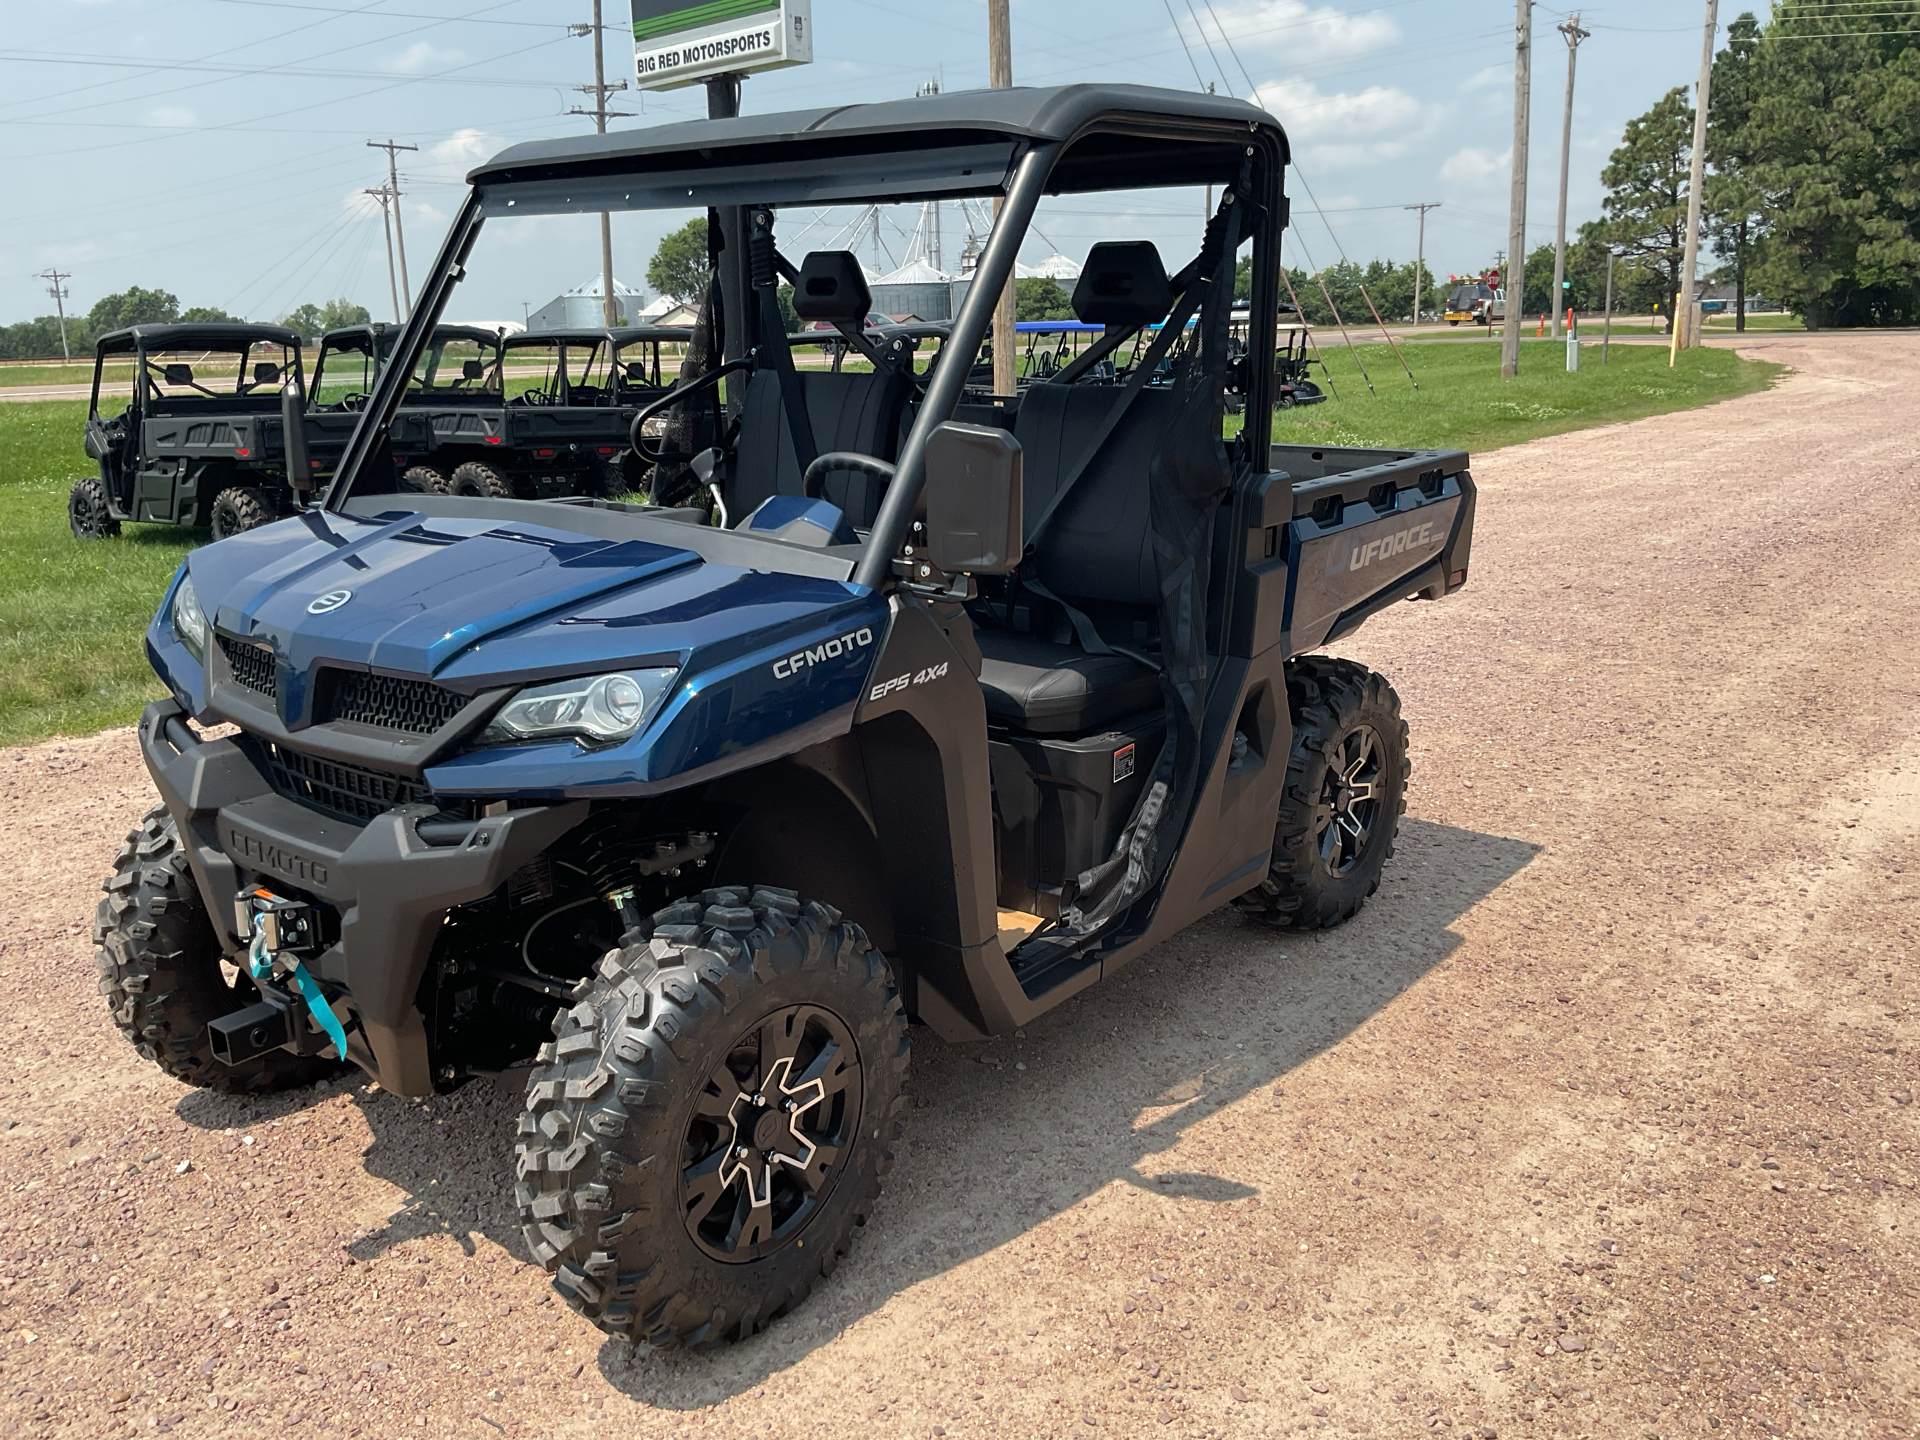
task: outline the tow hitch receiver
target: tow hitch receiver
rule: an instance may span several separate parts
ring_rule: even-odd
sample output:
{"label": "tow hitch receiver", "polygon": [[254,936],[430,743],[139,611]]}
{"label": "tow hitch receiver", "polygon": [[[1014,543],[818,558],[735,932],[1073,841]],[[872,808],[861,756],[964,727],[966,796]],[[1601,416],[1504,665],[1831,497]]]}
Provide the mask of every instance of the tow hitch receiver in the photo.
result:
{"label": "tow hitch receiver", "polygon": [[208,1028],[210,1047],[215,1059],[224,1065],[235,1066],[271,1050],[283,1047],[294,1038],[293,1015],[287,1007],[267,1001],[259,1003],[210,1022]]}
{"label": "tow hitch receiver", "polygon": [[[295,989],[314,1020],[331,1040],[338,1058],[347,1058],[346,1030],[303,961],[321,950],[319,915],[313,906],[257,887],[242,891],[235,899],[236,917],[251,938],[247,957],[249,973],[258,981],[282,981]],[[209,1024],[210,1045],[218,1059],[230,1065],[299,1040],[303,1031],[291,1006],[264,988],[262,1002]]]}

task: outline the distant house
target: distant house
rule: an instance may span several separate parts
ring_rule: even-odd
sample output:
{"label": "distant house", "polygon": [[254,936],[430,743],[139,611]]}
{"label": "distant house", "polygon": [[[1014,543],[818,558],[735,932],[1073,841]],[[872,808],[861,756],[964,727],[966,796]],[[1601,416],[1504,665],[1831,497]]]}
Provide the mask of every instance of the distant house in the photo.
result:
{"label": "distant house", "polygon": [[674,300],[669,297],[662,302],[657,301],[641,312],[635,323],[673,327],[692,328],[698,321],[698,307],[693,304]]}
{"label": "distant house", "polygon": [[[525,324],[530,331],[597,327],[606,323],[602,300],[601,276],[595,275],[591,280],[556,297],[530,313]],[[643,293],[619,280],[616,275],[613,284],[619,324],[637,323],[642,309]]]}

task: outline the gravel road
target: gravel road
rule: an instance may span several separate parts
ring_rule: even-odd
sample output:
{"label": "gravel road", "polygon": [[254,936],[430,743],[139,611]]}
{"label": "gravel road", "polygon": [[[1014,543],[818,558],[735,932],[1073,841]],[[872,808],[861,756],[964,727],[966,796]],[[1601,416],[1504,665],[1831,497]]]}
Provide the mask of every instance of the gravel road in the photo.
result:
{"label": "gravel road", "polygon": [[1920,1416],[1915,1330],[1920,1028],[1920,569],[1908,528],[1920,486],[1920,336],[1754,338],[1743,349],[1796,367],[1774,392],[1487,455],[1471,587],[1444,606],[1400,606],[1345,648],[1394,677],[1411,720],[1418,768],[1401,848],[1374,903],[1341,931],[1288,937],[1217,915],[1020,1035],[966,1050],[918,1036],[908,1137],[894,1181],[848,1263],[801,1309],[752,1342],[710,1353],[632,1353],[572,1317],[523,1257],[504,1183],[517,1098],[490,1084],[422,1105],[351,1083],[249,1103],[183,1089],[135,1060],[96,996],[86,922],[117,843],[150,799],[129,731],[0,753],[9,842],[0,854],[0,1270],[0,1434],[41,1436],[842,1437],[1185,1435],[1910,1436]]}

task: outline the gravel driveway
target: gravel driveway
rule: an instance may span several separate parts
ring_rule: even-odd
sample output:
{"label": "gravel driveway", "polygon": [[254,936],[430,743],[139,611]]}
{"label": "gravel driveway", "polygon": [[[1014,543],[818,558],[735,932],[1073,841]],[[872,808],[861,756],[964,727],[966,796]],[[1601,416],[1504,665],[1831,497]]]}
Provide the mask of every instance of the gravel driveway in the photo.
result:
{"label": "gravel driveway", "polygon": [[1707,409],[1547,439],[1485,457],[1472,586],[1448,604],[1398,607],[1343,648],[1394,677],[1412,723],[1417,769],[1402,845],[1373,904],[1341,931],[1292,937],[1216,915],[1021,1035],[963,1050],[918,1035],[909,1134],[895,1179],[849,1261],[804,1307],[752,1342],[710,1353],[631,1353],[572,1316],[523,1257],[505,1182],[517,1097],[487,1083],[420,1105],[354,1083],[248,1103],[184,1089],[135,1060],[96,996],[86,921],[117,844],[150,798],[129,731],[0,753],[9,842],[0,853],[0,1166],[0,1435],[842,1437],[1183,1435],[1908,1436],[1920,1417],[1915,1335],[1920,984],[1920,573],[1911,528],[1920,486],[1920,336],[1760,338],[1742,348],[1796,367],[1776,390]]}

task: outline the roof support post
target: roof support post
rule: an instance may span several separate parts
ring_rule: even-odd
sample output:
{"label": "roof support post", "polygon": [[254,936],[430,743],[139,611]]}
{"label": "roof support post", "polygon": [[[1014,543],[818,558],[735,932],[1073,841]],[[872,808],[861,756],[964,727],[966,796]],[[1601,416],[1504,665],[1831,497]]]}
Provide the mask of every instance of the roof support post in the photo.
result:
{"label": "roof support post", "polygon": [[888,488],[854,577],[855,583],[877,590],[890,574],[891,564],[905,539],[923,482],[926,444],[932,430],[952,417],[1004,287],[1011,279],[1014,263],[1060,147],[1057,142],[1031,145],[1015,164],[1006,192],[1005,203],[991,233],[950,334],[937,359],[924,403],[904,444],[893,481]]}

